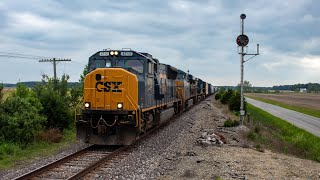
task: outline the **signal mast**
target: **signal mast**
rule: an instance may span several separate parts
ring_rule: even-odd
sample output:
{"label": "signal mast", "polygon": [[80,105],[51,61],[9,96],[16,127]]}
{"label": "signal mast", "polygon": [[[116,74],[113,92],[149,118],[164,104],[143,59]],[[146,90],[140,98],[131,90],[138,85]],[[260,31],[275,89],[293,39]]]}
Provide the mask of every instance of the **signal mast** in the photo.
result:
{"label": "signal mast", "polygon": [[[244,47],[248,47],[249,40],[248,36],[244,34],[244,20],[246,17],[245,13],[240,15],[241,23],[241,34],[237,37],[236,42],[238,46],[238,54],[242,55],[241,56],[240,63],[241,74],[240,89],[241,102],[240,107],[240,117],[241,125],[244,125],[244,118],[245,114],[244,105],[243,86],[243,80],[244,72],[243,74],[244,66],[244,62],[246,62],[256,56],[259,55],[259,44],[257,44],[257,52],[254,54],[249,54],[244,52]],[[244,60],[244,56],[246,55],[251,55],[252,57],[247,60]],[[241,47],[241,51],[239,53],[239,47]]]}

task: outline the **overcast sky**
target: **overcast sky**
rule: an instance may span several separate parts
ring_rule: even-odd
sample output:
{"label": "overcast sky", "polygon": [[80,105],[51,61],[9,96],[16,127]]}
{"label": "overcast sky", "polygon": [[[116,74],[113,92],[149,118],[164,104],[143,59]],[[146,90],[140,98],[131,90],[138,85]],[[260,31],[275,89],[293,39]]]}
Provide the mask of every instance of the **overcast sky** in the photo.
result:
{"label": "overcast sky", "polygon": [[[240,80],[240,58],[235,40],[240,33],[240,14],[244,13],[248,16],[245,20],[245,33],[250,39],[248,46],[248,53],[256,53],[256,44],[260,43],[260,55],[245,63],[245,79],[255,86],[269,86],[287,84],[315,82],[320,83],[320,0],[290,0],[272,1],[268,0],[252,1],[243,1],[223,0],[219,1],[155,0],[118,1],[98,0],[93,1],[81,0],[68,1],[58,0],[0,0],[0,52],[20,53],[41,56],[63,58],[71,58],[72,62],[62,62],[58,64],[57,71],[59,77],[64,73],[70,74],[70,81],[77,81],[89,57],[97,51],[108,48],[115,49],[127,48],[151,54],[162,62],[179,68],[216,85],[237,85]],[[53,66],[49,63],[39,63],[38,60],[30,59],[0,57],[0,82],[7,83],[15,83],[19,81],[41,81],[41,74],[53,75]]]}

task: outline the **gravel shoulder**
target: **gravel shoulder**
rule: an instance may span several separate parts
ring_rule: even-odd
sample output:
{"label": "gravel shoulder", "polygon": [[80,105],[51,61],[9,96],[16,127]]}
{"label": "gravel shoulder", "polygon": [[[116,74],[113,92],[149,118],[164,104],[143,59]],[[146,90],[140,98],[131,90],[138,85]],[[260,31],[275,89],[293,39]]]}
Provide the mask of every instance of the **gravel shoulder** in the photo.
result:
{"label": "gravel shoulder", "polygon": [[[272,152],[268,150],[261,152],[255,150],[250,143],[246,141],[245,135],[249,130],[244,126],[229,128],[222,127],[225,119],[236,119],[232,114],[228,114],[228,110],[218,102],[214,100],[214,96],[210,96],[206,100],[201,102],[160,129],[141,142],[137,144],[121,158],[114,163],[103,166],[94,173],[89,175],[84,179],[216,179],[219,177],[223,179],[320,179],[320,163],[315,162]],[[220,145],[207,145],[199,144],[197,140],[201,137],[204,132],[211,133],[216,133],[225,144]],[[39,158],[31,162],[39,166],[61,156],[61,153],[56,156],[46,159]],[[12,179],[14,173],[11,173],[0,179]],[[20,169],[15,169],[17,174],[29,168],[27,167]]]}

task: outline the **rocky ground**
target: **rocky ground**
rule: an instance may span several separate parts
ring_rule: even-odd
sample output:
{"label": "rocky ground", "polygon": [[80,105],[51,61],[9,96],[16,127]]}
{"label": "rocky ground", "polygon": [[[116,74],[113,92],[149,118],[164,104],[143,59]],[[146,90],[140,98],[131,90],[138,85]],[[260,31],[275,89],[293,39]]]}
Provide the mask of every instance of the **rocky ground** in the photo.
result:
{"label": "rocky ground", "polygon": [[[110,165],[106,165],[93,174],[89,174],[85,179],[220,179],[320,179],[320,163],[315,162],[272,152],[268,150],[262,152],[258,151],[246,140],[245,135],[249,130],[244,126],[229,128],[224,128],[223,124],[226,119],[234,119],[233,115],[224,107],[211,96],[178,117],[172,122],[163,127],[149,137],[138,144],[121,159]],[[11,179],[16,174],[12,172],[0,179]],[[40,164],[49,160],[43,159],[35,163]],[[22,170],[15,169],[19,172]]]}

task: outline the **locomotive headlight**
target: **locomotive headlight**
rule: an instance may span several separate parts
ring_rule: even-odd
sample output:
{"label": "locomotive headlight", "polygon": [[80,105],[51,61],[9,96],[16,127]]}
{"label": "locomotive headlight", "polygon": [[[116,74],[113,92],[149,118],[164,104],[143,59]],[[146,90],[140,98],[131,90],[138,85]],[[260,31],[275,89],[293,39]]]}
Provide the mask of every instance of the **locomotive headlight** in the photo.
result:
{"label": "locomotive headlight", "polygon": [[84,106],[85,104],[85,108],[90,108],[90,102],[85,102]]}
{"label": "locomotive headlight", "polygon": [[115,53],[116,52],[112,51],[111,50],[110,55],[114,55]]}
{"label": "locomotive headlight", "polygon": [[114,51],[114,55],[118,56],[116,55],[118,55],[118,51]]}
{"label": "locomotive headlight", "polygon": [[118,109],[122,109],[123,107],[123,103],[121,102],[120,101],[117,105]]}

